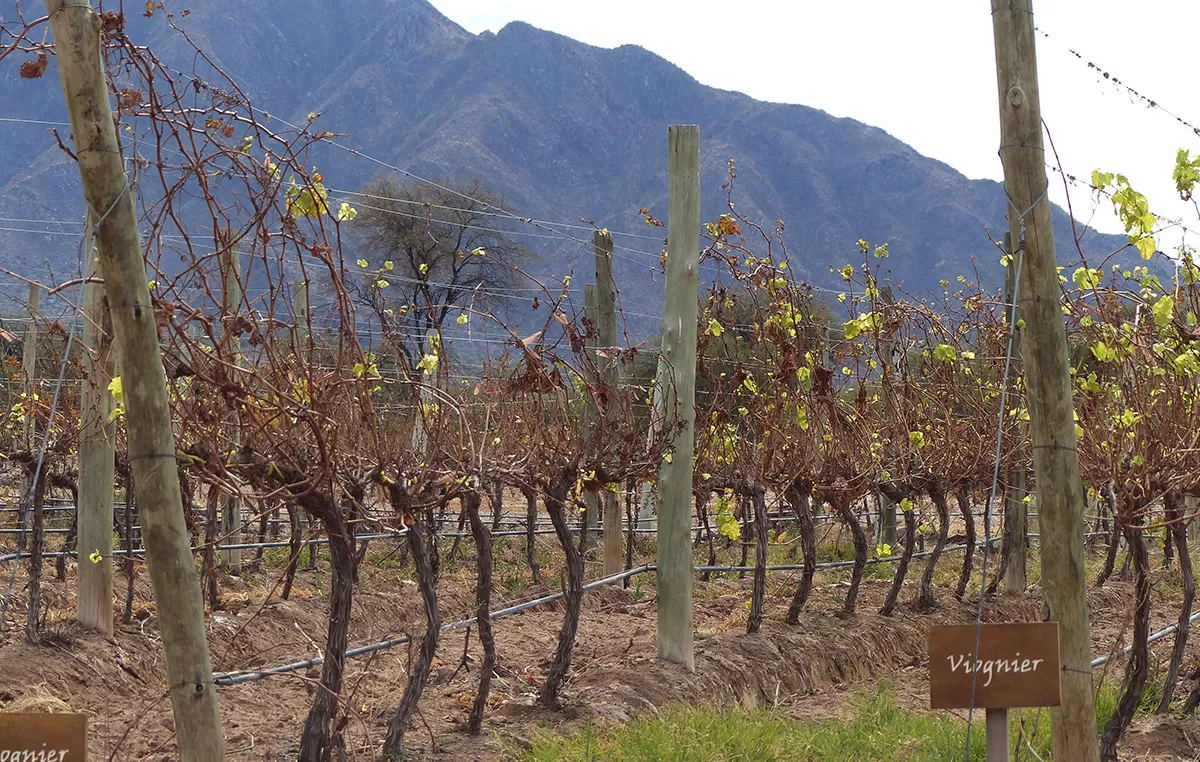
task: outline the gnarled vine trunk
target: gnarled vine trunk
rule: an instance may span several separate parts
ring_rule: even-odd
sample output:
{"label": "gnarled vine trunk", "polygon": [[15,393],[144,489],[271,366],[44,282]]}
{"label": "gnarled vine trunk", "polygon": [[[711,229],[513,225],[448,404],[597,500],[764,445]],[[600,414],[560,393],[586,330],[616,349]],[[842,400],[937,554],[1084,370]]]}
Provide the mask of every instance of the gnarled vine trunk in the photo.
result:
{"label": "gnarled vine trunk", "polygon": [[557,708],[561,706],[560,690],[569,670],[580,616],[583,593],[583,556],[573,542],[566,516],[566,503],[571,487],[575,481],[575,469],[564,469],[549,486],[546,506],[557,536],[566,556],[567,587],[564,601],[565,607],[564,618],[553,660],[540,699],[541,703],[548,708]]}
{"label": "gnarled vine trunk", "polygon": [[[700,527],[699,532],[703,533],[706,539],[708,552],[708,566],[716,566],[717,560],[713,533],[707,506],[712,493],[705,490],[696,490],[693,495],[696,513]],[[702,581],[708,581],[711,575],[710,571],[704,571],[701,576]]]}
{"label": "gnarled vine trunk", "polygon": [[811,484],[806,481],[797,481],[785,492],[785,498],[798,519],[803,560],[800,581],[794,594],[787,614],[786,623],[793,625],[798,623],[800,613],[811,592],[813,578],[816,568],[816,533],[811,500]]}
{"label": "gnarled vine trunk", "polygon": [[765,595],[768,553],[768,525],[766,511],[765,490],[761,487],[753,485],[751,499],[755,532],[755,564],[750,613],[748,617],[747,632],[751,634],[758,632],[762,624]]}
{"label": "gnarled vine trunk", "polygon": [[956,492],[956,499],[965,525],[965,554],[961,573],[955,591],[955,598],[961,601],[964,597],[973,569],[973,563],[976,541],[976,529],[968,492],[965,486],[961,486]]}
{"label": "gnarled vine trunk", "polygon": [[845,617],[852,616],[856,610],[857,599],[868,555],[868,548],[866,535],[857,517],[852,509],[852,501],[843,494],[835,492],[832,496],[831,503],[844,522],[849,526],[852,534],[855,556],[850,585],[847,591],[843,607],[840,615]]}
{"label": "gnarled vine trunk", "polygon": [[1124,533],[1131,554],[1134,577],[1135,606],[1133,619],[1132,650],[1125,674],[1122,692],[1115,711],[1103,731],[1101,738],[1101,759],[1107,762],[1114,762],[1118,759],[1117,752],[1118,743],[1132,720],[1141,700],[1149,672],[1149,648],[1148,644],[1150,611],[1151,604],[1148,555],[1140,524],[1125,526]]}
{"label": "gnarled vine trunk", "polygon": [[78,507],[79,503],[77,483],[69,478],[61,476],[51,476],[49,480],[49,486],[65,489],[71,494],[72,504],[76,507],[72,512],[72,522],[62,548],[62,553],[57,557],[56,566],[56,576],[60,582],[66,582],[66,565],[68,554],[74,555],[77,549],[78,531]]}
{"label": "gnarled vine trunk", "polygon": [[302,534],[300,519],[297,508],[289,504],[286,508],[288,514],[290,527],[289,544],[289,555],[287,564],[285,568],[283,585],[280,595],[283,600],[289,599],[301,553],[303,549]]}
{"label": "gnarled vine trunk", "polygon": [[[413,666],[400,703],[390,722],[383,749],[384,758],[391,762],[397,762],[404,757],[404,737],[410,720],[415,713],[427,682],[440,638],[441,621],[436,593],[436,585],[434,564],[430,558],[430,542],[420,521],[407,507],[405,497],[396,485],[390,485],[393,506],[404,517],[408,530],[408,544],[413,557],[415,570],[425,612],[425,630],[417,660]],[[427,517],[433,520],[433,511],[428,511]]]}
{"label": "gnarled vine trunk", "polygon": [[915,547],[915,536],[917,532],[917,525],[914,509],[910,508],[903,511],[905,526],[905,534],[902,553],[891,587],[880,612],[883,616],[890,616],[895,612]]}
{"label": "gnarled vine trunk", "polygon": [[1189,623],[1196,589],[1193,569],[1188,546],[1187,526],[1190,520],[1184,518],[1186,511],[1184,496],[1177,490],[1169,490],[1164,497],[1167,523],[1179,558],[1179,569],[1183,584],[1183,594],[1172,653],[1156,713],[1163,714],[1168,711],[1178,684],[1179,676],[1188,643]]}
{"label": "gnarled vine trunk", "polygon": [[918,604],[918,609],[924,611],[931,609],[935,602],[932,581],[936,566],[947,540],[949,523],[949,507],[947,497],[941,486],[934,484],[929,487],[929,496],[935,506],[938,519],[938,533],[934,548],[928,559],[922,576]]}
{"label": "gnarled vine trunk", "polygon": [[1097,587],[1103,586],[1115,569],[1115,564],[1120,544],[1121,532],[1116,513],[1116,499],[1113,485],[1111,483],[1106,486],[1106,499],[1108,503],[1111,519],[1111,531],[1104,565],[1096,580]]}
{"label": "gnarled vine trunk", "polygon": [[[305,722],[298,758],[301,762],[327,762],[340,743],[340,733],[333,728],[339,712],[340,692],[344,676],[356,561],[353,535],[341,510],[328,496],[311,492],[301,502],[308,511],[325,526],[328,533],[331,567],[329,615],[321,679]],[[362,491],[360,486],[352,499],[362,500]]]}
{"label": "gnarled vine trunk", "polygon": [[476,621],[480,642],[484,652],[476,698],[468,718],[468,731],[470,735],[479,735],[489,694],[492,675],[496,664],[496,650],[490,615],[490,599],[492,591],[492,535],[480,516],[481,499],[478,493],[470,492],[463,498],[476,548],[477,581],[476,588]]}
{"label": "gnarled vine trunk", "polygon": [[500,530],[503,517],[503,513],[504,483],[498,479],[494,479],[489,482],[487,486],[487,492],[492,513],[491,532],[495,532]]}
{"label": "gnarled vine trunk", "polygon": [[532,488],[524,487],[522,491],[526,501],[526,560],[531,572],[532,583],[537,586],[542,584],[539,563],[537,557],[536,546],[537,498],[536,492]]}

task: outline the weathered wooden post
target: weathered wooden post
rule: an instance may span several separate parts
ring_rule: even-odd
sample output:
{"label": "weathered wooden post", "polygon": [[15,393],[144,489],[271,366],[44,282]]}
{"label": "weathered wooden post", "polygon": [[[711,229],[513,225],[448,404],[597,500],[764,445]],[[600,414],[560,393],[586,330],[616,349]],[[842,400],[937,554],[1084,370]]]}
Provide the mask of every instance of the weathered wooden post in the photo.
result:
{"label": "weathered wooden post", "polygon": [[667,373],[659,378],[668,418],[677,424],[675,435],[660,470],[659,487],[660,498],[657,529],[658,551],[658,593],[657,638],[659,658],[694,668],[693,628],[691,516],[694,443],[694,402],[697,341],[700,210],[700,174],[699,127],[695,125],[673,125],[668,128],[669,166],[669,225],[663,341],[663,357]]}
{"label": "weathered wooden post", "polygon": [[298,351],[304,349],[309,340],[309,310],[307,281],[300,281],[293,285],[293,318],[295,326],[295,336]]}
{"label": "weathered wooden post", "polygon": [[[39,337],[40,300],[41,288],[37,283],[30,284],[27,310],[28,320],[22,341],[22,390],[25,400],[23,427],[25,448],[32,452],[37,452],[36,437],[36,420],[34,416],[34,408],[33,397],[38,393],[37,348]],[[29,522],[37,519],[32,513],[32,500],[22,499],[18,511],[18,525],[23,528],[29,526]],[[24,551],[28,540],[29,532],[23,531],[18,533],[17,542],[17,551]],[[31,478],[26,484],[23,494],[32,495],[35,486]]]}
{"label": "weathered wooden post", "polygon": [[[28,319],[22,345],[22,365],[23,393],[31,400],[26,406],[26,411],[32,411],[33,407],[31,399],[37,392],[37,348],[39,337],[40,306],[41,286],[32,282],[29,287],[28,306],[27,305]],[[33,451],[36,435],[36,423],[32,414],[27,412],[24,421],[26,448]]]}
{"label": "weathered wooden post", "polygon": [[[1029,541],[1028,530],[1027,473],[1022,466],[1008,471],[1008,488],[1005,493],[1004,510],[1004,525],[1007,530],[1004,543],[1005,561],[1005,591],[1015,594],[1023,594],[1027,585],[1027,556]],[[1019,316],[1017,307],[1013,301],[1016,283],[1015,262],[1012,258],[1013,240],[1012,231],[1004,235],[1004,249],[1010,258],[1005,271],[1006,325],[1014,325]],[[1022,334],[1018,331],[1013,335],[1012,344],[1014,363],[1020,352]],[[1020,210],[1009,209],[1012,225],[1019,227],[1016,232],[1020,235],[1018,216]],[[1015,393],[1015,381],[1009,392]]]}
{"label": "weathered wooden post", "polygon": [[[233,237],[233,230],[227,226],[218,236],[218,243],[221,248],[219,256],[222,297],[222,341],[227,359],[235,367],[241,360],[241,341],[238,320],[242,298],[240,247]],[[221,510],[221,545],[237,545],[242,543],[242,502],[239,495],[226,495]],[[230,574],[241,576],[243,551],[239,549],[223,549],[220,553],[221,564]],[[236,421],[226,425],[226,434],[234,450],[240,445],[240,427]],[[235,411],[235,416],[240,419],[240,415]],[[236,371],[230,374],[236,378]]]}
{"label": "weathered wooden post", "polygon": [[[581,547],[581,551],[590,552],[598,545],[598,515],[600,508],[600,493],[590,489],[583,495],[586,509],[581,519],[581,528],[586,540]],[[601,425],[597,403],[594,396],[590,396],[582,403],[586,405],[585,419],[588,439],[593,438],[593,428]],[[596,285],[585,283],[585,314],[595,325],[597,318]],[[596,362],[597,339],[594,337],[587,340],[588,355]]]}
{"label": "weathered wooden post", "polygon": [[996,55],[1004,184],[1025,234],[1018,239],[1016,260],[1021,268],[1019,306],[1026,330],[1023,359],[1028,392],[1037,501],[1040,519],[1043,601],[1051,619],[1060,623],[1062,665],[1062,707],[1051,710],[1053,753],[1055,759],[1090,762],[1099,760],[1090,653],[1083,515],[1085,500],[1079,469],[1073,414],[1073,399],[1054,245],[1039,100],[1032,0],[991,0]]}
{"label": "weathered wooden post", "polygon": [[[667,366],[660,349],[650,402],[650,420],[648,440],[652,442],[660,435],[665,415],[665,402],[662,391],[664,381],[667,377]],[[638,529],[655,529],[655,518],[658,508],[658,486],[647,481],[640,486],[636,523]]]}
{"label": "weathered wooden post", "polygon": [[[597,359],[603,380],[608,387],[615,388],[620,378],[619,358],[617,348],[616,290],[612,270],[612,239],[610,234],[605,230],[594,232],[593,237],[596,277],[595,282],[596,315],[599,347]],[[623,570],[623,543],[620,508],[617,493],[607,488],[602,492],[604,576],[616,574]]]}
{"label": "weathered wooden post", "polygon": [[156,603],[174,717],[178,755],[183,762],[219,762],[224,759],[224,742],[206,638],[203,603],[183,514],[166,381],[138,231],[133,195],[119,148],[101,56],[101,20],[87,0],[45,0],[55,45],[56,59],[70,120],[86,203],[96,216],[100,267],[113,324],[114,344],[122,371],[129,455],[139,493],[146,556]]}
{"label": "weathered wooden post", "polygon": [[109,419],[112,409],[112,397],[108,387],[114,373],[111,339],[112,326],[104,293],[104,284],[93,280],[99,277],[99,261],[93,246],[94,220],[89,212],[85,248],[87,279],[83,287],[83,367],[79,456],[78,535],[78,582],[77,615],[81,624],[111,636],[114,630],[112,606],[113,564],[112,560],[115,453],[114,425]]}

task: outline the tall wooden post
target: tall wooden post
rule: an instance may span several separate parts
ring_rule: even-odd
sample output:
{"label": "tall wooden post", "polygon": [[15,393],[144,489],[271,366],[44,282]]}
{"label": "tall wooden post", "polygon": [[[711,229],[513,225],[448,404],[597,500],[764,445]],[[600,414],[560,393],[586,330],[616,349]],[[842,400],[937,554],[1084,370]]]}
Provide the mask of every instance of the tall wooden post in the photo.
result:
{"label": "tall wooden post", "polygon": [[1004,184],[1025,232],[1019,240],[1021,268],[1019,305],[1026,332],[1023,359],[1028,392],[1037,498],[1041,528],[1042,591],[1051,620],[1060,622],[1062,706],[1051,710],[1053,753],[1055,759],[1090,762],[1099,760],[1090,655],[1083,516],[1085,498],[1079,471],[1066,340],[1054,246],[1039,101],[1032,0],[991,0],[996,56]]}
{"label": "tall wooden post", "polygon": [[668,375],[659,379],[668,416],[675,416],[679,427],[659,473],[660,502],[657,528],[658,550],[658,606],[657,637],[659,658],[694,668],[693,637],[693,563],[690,531],[693,477],[695,372],[697,353],[698,287],[700,212],[700,176],[699,127],[695,125],[673,125],[668,128],[669,168],[669,227],[663,343],[663,355]]}
{"label": "tall wooden post", "polygon": [[[1027,474],[1023,467],[1010,469],[1004,504],[1004,524],[1007,529],[1005,540],[1005,590],[1010,593],[1023,594],[1027,585],[1028,519],[1028,505],[1025,500],[1027,492]],[[1013,325],[1019,317],[1017,308],[1013,301],[1016,274],[1015,261],[1010,259],[1005,276],[1006,325]],[[1019,356],[1021,345],[1021,332],[1015,332],[1012,342],[1014,359]],[[1009,216],[1016,233],[1020,235],[1018,215],[1022,211],[1009,208]],[[1004,238],[1004,250],[1011,256],[1013,252],[1013,232],[1007,232]],[[1014,382],[1009,391],[1015,393],[1016,387]]]}
{"label": "tall wooden post", "polygon": [[[902,374],[902,367],[904,352],[893,331],[883,335],[881,362],[884,370],[882,379],[888,406],[894,405],[897,376]],[[897,520],[897,503],[882,493],[876,493],[876,499],[879,512],[880,537],[883,544],[894,547],[898,542]],[[891,312],[896,304],[891,284],[884,286],[880,291],[880,300],[884,308]]]}
{"label": "tall wooden post", "polygon": [[[590,552],[598,545],[598,516],[600,509],[600,493],[589,489],[583,496],[586,508],[581,520],[586,539],[581,549]],[[594,429],[601,425],[597,403],[594,396],[590,396],[584,401],[586,405],[585,419],[588,439],[592,438]],[[585,285],[585,315],[595,324],[597,320],[596,286],[590,283]],[[588,355],[596,362],[597,339],[594,337],[587,340]]]}
{"label": "tall wooden post", "polygon": [[[655,380],[651,394],[650,417],[648,440],[652,442],[660,435],[665,415],[665,402],[662,391],[664,381],[667,377],[667,366],[661,352],[656,367]],[[652,529],[656,527],[655,518],[658,508],[658,486],[649,482],[641,484],[636,522],[638,529]]]}
{"label": "tall wooden post", "polygon": [[[38,452],[34,397],[38,393],[37,348],[39,337],[40,302],[41,288],[38,284],[30,284],[27,310],[28,320],[22,341],[22,391],[25,398],[25,413],[23,423],[24,447],[31,452]],[[22,500],[19,512],[19,526],[26,527],[37,518],[31,513],[33,500]],[[17,539],[17,551],[24,551],[28,538],[33,532],[19,532]],[[34,484],[31,478],[26,484],[23,495],[33,495]]]}
{"label": "tall wooden post", "polygon": [[[39,337],[40,299],[42,289],[39,284],[34,283],[29,285],[28,308],[28,322],[24,333],[22,347],[22,362],[23,392],[30,398],[37,393],[37,348]],[[35,449],[34,442],[36,438],[36,423],[33,416],[27,412],[24,420],[26,447],[31,450]],[[33,406],[31,400],[25,407],[32,412]]]}
{"label": "tall wooden post", "polygon": [[87,281],[83,287],[83,357],[84,375],[81,392],[81,421],[79,455],[78,534],[78,583],[77,616],[81,624],[111,636],[114,630],[112,604],[113,569],[112,559],[115,452],[114,426],[109,419],[112,408],[112,398],[108,386],[115,372],[111,348],[112,328],[102,283],[93,282],[99,275],[99,261],[93,246],[94,220],[89,212],[85,247]]}
{"label": "tall wooden post", "polygon": [[[240,330],[237,325],[242,297],[241,270],[239,244],[234,240],[231,228],[227,227],[218,236],[218,242],[221,247],[219,256],[222,297],[222,343],[230,363],[236,365],[240,362],[241,354]],[[225,496],[221,512],[221,544],[228,545],[242,544],[242,503],[239,495]],[[242,549],[223,549],[220,553],[221,565],[231,574],[240,576],[242,569]],[[235,450],[240,444],[240,426],[234,421],[226,426],[226,434]],[[235,410],[235,417],[241,417]]]}
{"label": "tall wooden post", "polygon": [[297,352],[304,350],[309,338],[309,310],[307,282],[302,281],[295,284],[293,288],[293,317],[295,325],[296,348]]}
{"label": "tall wooden post", "polygon": [[[596,313],[599,351],[597,361],[605,384],[613,389],[619,381],[620,372],[617,348],[616,290],[612,270],[612,237],[607,231],[596,231],[593,235],[596,274],[595,283]],[[619,573],[623,568],[623,543],[620,508],[617,493],[607,489],[602,492],[604,576]]]}
{"label": "tall wooden post", "polygon": [[153,588],[174,716],[178,755],[182,762],[219,762],[224,759],[224,742],[206,638],[203,603],[183,514],[165,375],[137,227],[134,199],[118,144],[101,57],[101,21],[87,0],[45,0],[56,49],[56,59],[68,109],[85,199],[97,218],[100,267],[113,324],[114,344],[122,370],[127,422],[129,455],[139,494],[146,558]]}

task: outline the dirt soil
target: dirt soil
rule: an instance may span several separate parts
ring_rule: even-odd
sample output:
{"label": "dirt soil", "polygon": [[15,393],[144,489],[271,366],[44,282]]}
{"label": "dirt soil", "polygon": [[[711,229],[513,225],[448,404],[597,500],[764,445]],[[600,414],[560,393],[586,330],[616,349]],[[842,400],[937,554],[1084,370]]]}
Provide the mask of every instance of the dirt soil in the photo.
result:
{"label": "dirt soil", "polygon": [[[495,621],[499,665],[482,736],[471,738],[464,731],[481,657],[474,632],[455,631],[444,634],[433,674],[408,738],[412,758],[458,762],[512,758],[541,729],[571,730],[588,724],[603,726],[657,713],[679,701],[776,707],[803,718],[850,717],[856,693],[885,677],[896,688],[903,706],[924,712],[927,702],[925,636],[930,625],[974,621],[975,604],[957,602],[942,588],[935,611],[919,615],[908,604],[890,618],[877,615],[889,582],[865,578],[857,617],[838,618],[844,583],[821,574],[798,627],[783,625],[790,585],[784,576],[771,577],[766,622],[760,634],[744,635],[749,580],[697,584],[695,672],[656,661],[653,577],[643,578],[629,589],[605,588],[588,594],[562,711],[549,711],[535,704],[561,625],[561,611],[552,605]],[[155,613],[142,570],[131,621],[110,640],[82,631],[62,613],[73,610],[72,583],[47,582],[53,603],[46,642],[36,646],[24,643],[18,617],[11,616],[0,643],[0,710],[75,710],[91,714],[91,759],[165,761],[177,758]],[[216,670],[252,670],[320,655],[324,639],[327,573],[301,572],[291,601],[264,600],[269,580],[223,580],[224,609],[210,616],[209,638]],[[301,730],[319,672],[318,668],[219,689],[230,759],[294,760]],[[407,678],[414,650],[402,646],[349,661],[343,703],[348,760],[374,760]],[[352,646],[423,630],[416,586],[398,569],[367,567],[353,606]],[[1200,760],[1200,722],[1192,718],[1139,721],[1126,740],[1124,759]],[[1115,580],[1089,595],[1094,618],[1094,650],[1100,654],[1123,642],[1130,605],[1130,587]],[[439,583],[444,622],[456,621],[471,612],[473,574],[448,568]],[[985,606],[985,620],[1032,620],[1038,616],[1035,597],[1001,597]],[[1170,607],[1157,604],[1154,629],[1175,619]],[[507,602],[549,591],[530,589],[517,594],[498,592]],[[1164,663],[1171,646],[1169,637],[1155,651]]]}

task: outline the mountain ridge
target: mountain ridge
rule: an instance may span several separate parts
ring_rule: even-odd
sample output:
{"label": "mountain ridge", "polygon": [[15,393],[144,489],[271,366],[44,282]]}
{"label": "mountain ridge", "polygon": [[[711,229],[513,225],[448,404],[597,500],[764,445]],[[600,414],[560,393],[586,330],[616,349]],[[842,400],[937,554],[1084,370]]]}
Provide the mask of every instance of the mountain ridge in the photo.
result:
{"label": "mountain ridge", "polygon": [[[184,18],[173,19],[243,88],[258,108],[298,123],[319,112],[318,128],[349,135],[343,141],[379,161],[431,179],[478,177],[522,216],[553,220],[591,220],[615,230],[637,230],[642,206],[666,220],[666,125],[691,122],[701,126],[702,215],[708,220],[727,210],[724,190],[730,158],[737,164],[736,208],[769,228],[783,219],[794,271],[817,285],[836,287],[840,279],[828,271],[855,259],[857,239],[889,243],[891,279],[917,295],[940,292],[938,281],[970,273],[976,262],[989,287],[1000,284],[998,257],[985,231],[999,237],[1007,227],[1003,189],[994,181],[969,179],[946,164],[921,155],[880,128],[799,104],[770,103],[702,84],[680,67],[636,45],[599,48],[515,20],[494,33],[470,34],[424,0],[294,0],[283,14],[268,0],[213,0]],[[77,175],[49,136],[32,133],[0,143],[0,161],[14,172],[0,187],[0,217],[64,219],[81,214]],[[66,115],[56,77],[17,80],[14,66],[0,73],[0,97],[21,105],[23,117],[60,120]],[[130,15],[128,33],[178,68],[189,71],[194,54],[160,11],[148,19]],[[324,145],[313,156],[332,188],[355,190],[385,168]],[[44,237],[0,232],[0,265],[22,271],[31,261],[13,252],[42,247],[60,270],[75,262],[74,253]],[[590,272],[587,243],[528,238],[549,257],[548,270]],[[643,305],[661,303],[661,285],[648,286],[644,266],[622,259],[616,266],[618,285]],[[625,239],[653,264],[658,248],[652,229],[640,228],[652,239]],[[1124,239],[1089,233],[1091,251],[1108,253]],[[1055,232],[1061,242],[1070,241],[1067,215],[1055,208]],[[1060,262],[1074,262],[1069,247],[1060,243]]]}

